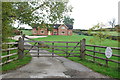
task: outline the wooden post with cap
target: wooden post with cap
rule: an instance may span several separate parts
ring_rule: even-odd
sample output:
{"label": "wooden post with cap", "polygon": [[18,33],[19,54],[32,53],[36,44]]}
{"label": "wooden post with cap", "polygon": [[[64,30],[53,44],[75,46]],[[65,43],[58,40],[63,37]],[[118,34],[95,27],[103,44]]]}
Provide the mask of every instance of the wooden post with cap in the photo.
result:
{"label": "wooden post with cap", "polygon": [[24,55],[24,45],[23,38],[19,37],[18,46],[18,59],[23,59]]}
{"label": "wooden post with cap", "polygon": [[81,59],[85,59],[85,50],[86,48],[85,47],[86,39],[82,39],[81,41],[81,45],[80,49],[81,53]]}

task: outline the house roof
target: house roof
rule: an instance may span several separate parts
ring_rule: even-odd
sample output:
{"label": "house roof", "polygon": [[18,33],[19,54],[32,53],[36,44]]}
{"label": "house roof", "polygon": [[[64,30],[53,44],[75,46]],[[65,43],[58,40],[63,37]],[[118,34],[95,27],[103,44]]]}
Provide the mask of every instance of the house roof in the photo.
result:
{"label": "house roof", "polygon": [[[63,24],[46,24],[49,25],[50,27],[53,27],[54,29],[58,29],[59,26]],[[73,29],[73,25],[66,24],[66,26],[68,27],[68,29]],[[33,28],[36,28],[36,26],[41,26],[39,24],[36,24]],[[64,24],[63,25],[64,25]]]}
{"label": "house roof", "polygon": [[[54,29],[58,29],[59,26],[63,24],[55,24],[51,27],[54,27]],[[65,25],[69,28],[67,29],[73,29],[73,25],[66,24],[68,25]]]}

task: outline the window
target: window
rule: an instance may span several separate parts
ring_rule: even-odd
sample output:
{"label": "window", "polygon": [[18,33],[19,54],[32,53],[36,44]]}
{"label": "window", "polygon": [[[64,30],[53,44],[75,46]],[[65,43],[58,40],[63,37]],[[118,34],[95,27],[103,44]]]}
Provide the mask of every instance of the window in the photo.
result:
{"label": "window", "polygon": [[70,36],[70,31],[68,33]]}
{"label": "window", "polygon": [[66,32],[61,32],[64,34]]}
{"label": "window", "polygon": [[44,33],[44,31],[41,31],[41,33]]}
{"label": "window", "polygon": [[33,34],[37,33],[35,32],[37,31],[33,31]]}
{"label": "window", "polygon": [[65,27],[61,27],[61,29],[65,29]]}
{"label": "window", "polygon": [[57,32],[54,32],[54,35],[57,35]]}

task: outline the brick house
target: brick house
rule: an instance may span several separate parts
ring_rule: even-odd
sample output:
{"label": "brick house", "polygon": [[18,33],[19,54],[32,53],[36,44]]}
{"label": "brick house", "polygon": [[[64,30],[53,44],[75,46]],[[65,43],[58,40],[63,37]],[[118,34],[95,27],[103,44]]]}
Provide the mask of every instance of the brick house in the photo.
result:
{"label": "brick house", "polygon": [[42,28],[38,27],[37,29],[34,27],[33,26],[32,33],[34,35],[72,35],[72,33],[73,25],[57,24],[55,24],[51,26],[52,28],[52,30],[50,30],[46,27]]}

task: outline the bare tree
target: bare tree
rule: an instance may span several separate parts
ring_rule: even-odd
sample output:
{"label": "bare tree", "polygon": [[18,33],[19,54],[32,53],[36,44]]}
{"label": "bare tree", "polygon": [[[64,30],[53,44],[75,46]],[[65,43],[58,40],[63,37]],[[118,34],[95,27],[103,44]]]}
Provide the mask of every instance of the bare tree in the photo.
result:
{"label": "bare tree", "polygon": [[114,18],[110,21],[109,22],[109,23],[112,27],[113,29],[115,26],[116,19]]}

